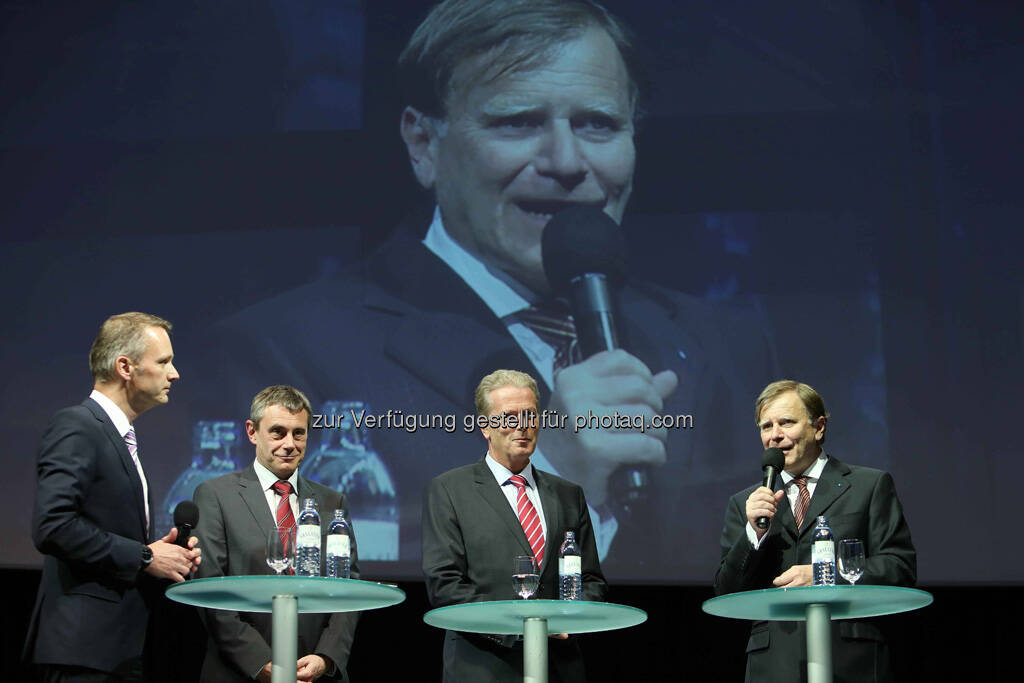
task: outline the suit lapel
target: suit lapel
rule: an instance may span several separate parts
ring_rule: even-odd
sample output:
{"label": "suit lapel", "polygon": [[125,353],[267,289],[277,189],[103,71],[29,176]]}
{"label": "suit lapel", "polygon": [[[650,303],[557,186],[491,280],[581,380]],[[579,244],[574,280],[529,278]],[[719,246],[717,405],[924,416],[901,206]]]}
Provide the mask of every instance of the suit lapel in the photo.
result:
{"label": "suit lapel", "polygon": [[495,513],[502,522],[508,532],[520,547],[522,554],[532,554],[532,550],[529,545],[524,532],[518,518],[512,509],[500,486],[496,482],[493,474],[485,462],[481,460],[474,466],[474,484],[478,494]]}
{"label": "suit lapel", "polygon": [[141,537],[148,541],[149,540],[146,528],[146,510],[149,502],[144,500],[143,487],[141,479],[123,436],[117,430],[110,418],[99,404],[91,398],[87,398],[83,404],[102,425],[103,430],[118,456],[127,475],[133,484],[133,493],[139,518]]}
{"label": "suit lapel", "polygon": [[255,473],[254,467],[251,463],[247,468],[238,473],[239,495],[257,523],[266,536],[276,526],[276,521],[272,515],[265,494]]}
{"label": "suit lapel", "polygon": [[814,520],[819,516],[825,514],[833,504],[850,489],[846,476],[850,471],[849,467],[830,456],[815,488],[814,494],[811,498],[800,534],[802,536],[815,526]]}
{"label": "suit lapel", "polygon": [[544,565],[547,566],[552,558],[557,558],[560,549],[561,539],[559,531],[565,526],[562,517],[562,506],[549,476],[531,465],[542,506],[547,530],[545,540]]}

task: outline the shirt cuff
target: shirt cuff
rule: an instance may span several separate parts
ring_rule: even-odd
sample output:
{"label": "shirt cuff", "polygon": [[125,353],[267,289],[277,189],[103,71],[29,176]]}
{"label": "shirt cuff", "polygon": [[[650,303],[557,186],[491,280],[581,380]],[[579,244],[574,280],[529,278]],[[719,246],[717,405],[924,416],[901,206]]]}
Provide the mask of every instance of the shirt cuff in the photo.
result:
{"label": "shirt cuff", "polygon": [[761,542],[767,535],[767,529],[764,535],[759,539],[752,525],[748,522],[746,529],[747,537],[751,544],[754,550],[758,550]]}

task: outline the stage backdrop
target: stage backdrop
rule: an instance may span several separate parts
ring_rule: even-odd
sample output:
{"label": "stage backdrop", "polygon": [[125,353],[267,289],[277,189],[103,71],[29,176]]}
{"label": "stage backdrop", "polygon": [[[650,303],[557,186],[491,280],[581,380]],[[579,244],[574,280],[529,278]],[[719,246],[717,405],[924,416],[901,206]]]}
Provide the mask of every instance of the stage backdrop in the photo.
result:
{"label": "stage backdrop", "polygon": [[[719,558],[718,536],[728,494],[759,480],[760,446],[752,403],[766,381],[787,376],[816,386],[830,410],[827,450],[843,460],[893,471],[919,553],[920,577],[925,582],[1016,582],[1024,553],[1005,534],[1016,518],[1016,487],[1024,472],[1011,429],[1022,413],[1024,290],[1020,273],[1024,211],[1019,190],[1022,106],[1021,11],[1012,3],[920,2],[906,9],[853,0],[785,6],[661,1],[606,4],[634,28],[646,72],[634,194],[625,217],[633,286],[702,313],[680,322],[679,356],[744,399],[742,410],[708,399],[708,386],[692,387],[691,425],[669,430],[668,462],[649,491],[656,524],[622,524],[607,544],[610,577],[615,581],[709,583]],[[257,2],[148,4],[3,1],[0,22],[0,215],[3,231],[0,421],[5,439],[0,564],[37,567],[41,559],[29,539],[36,445],[51,413],[86,397],[91,386],[86,353],[102,319],[118,311],[143,310],[171,319],[179,371],[169,406],[143,415],[137,426],[159,530],[166,529],[172,508],[206,478],[247,466],[254,456],[242,428],[252,394],[270,383],[292,383],[309,392],[322,425],[312,431],[304,474],[348,491],[368,575],[419,578],[419,501],[429,476],[483,456],[484,440],[464,428],[473,386],[454,374],[444,402],[393,378],[374,360],[397,343],[393,332],[347,324],[350,311],[367,304],[366,266],[380,263],[404,230],[417,240],[427,227],[432,206],[414,184],[397,132],[402,103],[393,74],[397,54],[430,3],[261,0]],[[708,323],[734,348],[757,348],[764,362],[688,344],[689,332]],[[438,324],[437,339],[399,338],[398,344],[428,345],[438,368],[458,368],[460,358]],[[355,419],[391,414],[390,428]]]}

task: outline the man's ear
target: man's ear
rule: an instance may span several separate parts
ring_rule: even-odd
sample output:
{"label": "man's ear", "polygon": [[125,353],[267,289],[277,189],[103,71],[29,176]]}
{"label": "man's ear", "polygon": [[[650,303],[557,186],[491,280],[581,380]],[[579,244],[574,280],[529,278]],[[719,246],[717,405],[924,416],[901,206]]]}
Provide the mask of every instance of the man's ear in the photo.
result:
{"label": "man's ear", "polygon": [[247,436],[252,444],[257,444],[256,434],[257,430],[257,426],[255,424],[252,420],[247,420],[245,426]]}
{"label": "man's ear", "polygon": [[437,128],[434,121],[415,108],[408,106],[402,111],[400,126],[401,136],[406,145],[413,171],[418,181],[424,188],[429,190],[433,189],[436,178]]}

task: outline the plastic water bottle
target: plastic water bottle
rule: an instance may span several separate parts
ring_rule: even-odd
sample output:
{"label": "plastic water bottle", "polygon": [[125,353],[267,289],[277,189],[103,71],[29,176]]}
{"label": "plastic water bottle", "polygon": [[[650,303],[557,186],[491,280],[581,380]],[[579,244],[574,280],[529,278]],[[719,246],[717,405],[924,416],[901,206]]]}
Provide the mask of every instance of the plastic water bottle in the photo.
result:
{"label": "plastic water bottle", "polygon": [[351,554],[351,538],[350,527],[345,517],[344,509],[336,509],[332,521],[329,526],[326,539],[326,576],[336,578],[350,578]]}
{"label": "plastic water bottle", "polygon": [[813,581],[814,585],[834,586],[836,582],[835,549],[834,537],[825,516],[819,516],[812,537],[812,561]]}
{"label": "plastic water bottle", "polygon": [[296,538],[296,559],[295,574],[303,576],[319,576],[321,554],[320,517],[313,498],[307,498],[302,500],[302,507],[298,520]]}
{"label": "plastic water bottle", "polygon": [[576,540],[574,531],[567,531],[563,542],[560,548],[558,565],[559,573],[559,600],[581,600],[581,563],[580,550]]}

